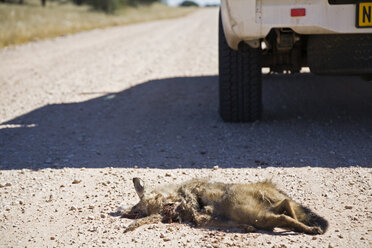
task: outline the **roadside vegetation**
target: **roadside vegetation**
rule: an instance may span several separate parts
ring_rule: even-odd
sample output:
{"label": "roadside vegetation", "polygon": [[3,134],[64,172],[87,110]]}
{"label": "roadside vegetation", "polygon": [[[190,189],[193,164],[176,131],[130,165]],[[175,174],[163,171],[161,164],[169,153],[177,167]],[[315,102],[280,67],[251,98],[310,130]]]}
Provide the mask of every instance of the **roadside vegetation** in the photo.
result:
{"label": "roadside vegetation", "polygon": [[116,5],[114,10],[107,11],[94,6],[90,4],[92,1],[109,3],[111,0],[95,0],[85,1],[47,1],[43,8],[41,1],[33,0],[24,0],[22,4],[17,1],[10,2],[10,1],[4,3],[0,0],[0,47],[2,47],[59,36],[95,29],[147,21],[180,17],[191,13],[195,9],[176,7],[170,7],[155,1],[139,2],[135,0],[112,0],[114,2],[122,2]]}
{"label": "roadside vegetation", "polygon": [[193,1],[185,0],[187,1],[183,1],[180,5],[180,6],[187,7],[198,7],[199,5]]}

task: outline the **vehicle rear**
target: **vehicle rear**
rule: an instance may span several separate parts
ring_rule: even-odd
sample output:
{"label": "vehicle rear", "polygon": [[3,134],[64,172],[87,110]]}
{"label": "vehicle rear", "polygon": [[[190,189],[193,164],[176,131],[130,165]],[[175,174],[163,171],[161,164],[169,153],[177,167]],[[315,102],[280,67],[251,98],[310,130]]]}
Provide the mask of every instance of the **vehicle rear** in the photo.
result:
{"label": "vehicle rear", "polygon": [[362,2],[350,0],[222,0],[221,7],[219,46],[220,52],[219,58],[220,66],[220,114],[225,121],[241,122],[259,120],[262,111],[261,94],[261,68],[268,67],[271,73],[295,73],[300,71],[302,67],[309,67],[312,73],[324,74],[358,75],[369,79],[372,74],[372,1]]}

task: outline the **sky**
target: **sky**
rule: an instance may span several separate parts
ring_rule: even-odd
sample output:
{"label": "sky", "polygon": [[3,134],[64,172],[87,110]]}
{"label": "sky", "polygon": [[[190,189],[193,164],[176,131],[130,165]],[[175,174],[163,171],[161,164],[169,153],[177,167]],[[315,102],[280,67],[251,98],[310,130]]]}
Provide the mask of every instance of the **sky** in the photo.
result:
{"label": "sky", "polygon": [[[219,4],[220,2],[220,0],[191,0],[198,4],[202,6],[206,5],[207,4]],[[165,2],[172,6],[176,6],[183,2],[185,0],[167,0],[163,1]]]}

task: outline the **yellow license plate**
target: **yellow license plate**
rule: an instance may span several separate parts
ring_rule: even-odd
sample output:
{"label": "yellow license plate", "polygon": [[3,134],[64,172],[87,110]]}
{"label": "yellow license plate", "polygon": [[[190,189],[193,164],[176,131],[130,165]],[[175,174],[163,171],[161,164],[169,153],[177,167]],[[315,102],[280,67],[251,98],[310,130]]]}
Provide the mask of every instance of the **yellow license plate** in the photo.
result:
{"label": "yellow license plate", "polygon": [[372,27],[372,2],[362,2],[357,4],[356,15],[356,27],[359,28],[365,28]]}

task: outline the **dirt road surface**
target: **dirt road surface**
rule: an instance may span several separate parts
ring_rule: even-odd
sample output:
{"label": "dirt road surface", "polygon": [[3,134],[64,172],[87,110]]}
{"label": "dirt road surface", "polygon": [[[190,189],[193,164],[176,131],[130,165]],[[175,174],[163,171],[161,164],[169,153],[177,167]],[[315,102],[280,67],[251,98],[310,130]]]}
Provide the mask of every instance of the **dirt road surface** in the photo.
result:
{"label": "dirt road surface", "polygon": [[[199,10],[185,18],[153,22],[93,31],[0,50],[0,247],[372,247],[372,241],[372,84],[355,77],[323,77],[310,74],[263,76],[264,112],[262,121],[249,124],[224,124],[217,114],[217,89],[218,85],[217,56],[217,8]],[[327,219],[329,223],[328,231],[324,235],[312,236],[279,230],[275,232],[242,233],[236,230],[201,229],[185,224],[159,224],[141,227],[131,233],[123,233],[124,229],[131,221],[114,215],[117,206],[123,201],[129,205],[138,201],[131,182],[132,177],[142,177],[149,188],[166,183],[179,183],[197,176],[225,182],[253,182],[270,178],[294,199]]]}

